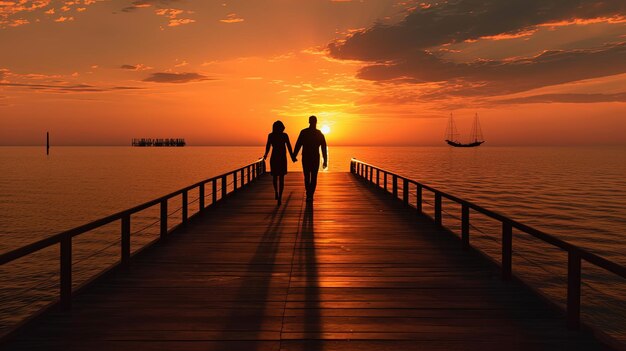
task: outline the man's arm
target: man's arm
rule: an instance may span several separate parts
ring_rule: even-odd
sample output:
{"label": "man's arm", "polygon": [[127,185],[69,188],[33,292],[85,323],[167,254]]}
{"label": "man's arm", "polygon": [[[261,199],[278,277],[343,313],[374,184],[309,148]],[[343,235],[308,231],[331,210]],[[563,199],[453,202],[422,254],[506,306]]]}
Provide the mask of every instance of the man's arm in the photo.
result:
{"label": "man's arm", "polygon": [[328,166],[328,164],[327,159],[328,161],[327,152],[327,146],[326,141],[324,135],[320,133],[321,137],[321,145],[323,160],[323,168],[327,168]]}
{"label": "man's arm", "polygon": [[302,132],[300,132],[299,136],[296,143],[293,154],[293,158],[295,158],[297,157],[300,150],[302,146]]}

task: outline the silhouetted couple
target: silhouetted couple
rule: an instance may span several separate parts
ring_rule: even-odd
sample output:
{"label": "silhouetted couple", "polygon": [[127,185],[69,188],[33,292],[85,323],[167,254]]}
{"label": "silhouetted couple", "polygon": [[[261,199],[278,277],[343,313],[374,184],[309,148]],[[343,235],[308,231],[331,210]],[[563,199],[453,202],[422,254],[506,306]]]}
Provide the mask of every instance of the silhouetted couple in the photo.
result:
{"label": "silhouetted couple", "polygon": [[265,159],[272,146],[272,153],[270,159],[270,166],[275,194],[275,198],[280,206],[284,185],[284,177],[287,172],[287,150],[293,162],[297,162],[297,155],[302,147],[302,163],[306,192],[306,202],[312,202],[317,183],[317,177],[319,169],[320,159],[320,146],[324,160],[323,167],[327,169],[327,147],[324,135],[316,127],[318,119],[314,116],[309,116],[309,128],[303,129],[300,134],[293,151],[288,135],[284,133],[285,127],[281,121],[276,121],[273,125],[273,131],[268,136],[265,152],[263,158]]}

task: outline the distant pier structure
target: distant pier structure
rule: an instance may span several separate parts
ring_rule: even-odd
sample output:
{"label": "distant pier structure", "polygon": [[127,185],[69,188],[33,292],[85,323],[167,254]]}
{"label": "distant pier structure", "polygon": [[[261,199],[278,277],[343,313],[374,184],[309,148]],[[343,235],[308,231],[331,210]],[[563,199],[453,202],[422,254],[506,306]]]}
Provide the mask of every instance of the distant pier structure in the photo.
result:
{"label": "distant pier structure", "polygon": [[186,145],[186,142],[184,138],[159,138],[155,139],[149,138],[133,138],[131,145],[138,147],[182,147]]}

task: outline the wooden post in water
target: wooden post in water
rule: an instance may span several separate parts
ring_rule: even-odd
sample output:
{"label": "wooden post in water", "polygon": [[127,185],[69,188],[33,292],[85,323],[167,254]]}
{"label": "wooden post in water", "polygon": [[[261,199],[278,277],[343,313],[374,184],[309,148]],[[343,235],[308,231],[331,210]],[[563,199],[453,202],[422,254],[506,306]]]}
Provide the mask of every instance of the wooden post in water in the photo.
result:
{"label": "wooden post in water", "polygon": [[50,144],[49,137],[49,132],[47,132],[46,135],[46,154],[49,155]]}

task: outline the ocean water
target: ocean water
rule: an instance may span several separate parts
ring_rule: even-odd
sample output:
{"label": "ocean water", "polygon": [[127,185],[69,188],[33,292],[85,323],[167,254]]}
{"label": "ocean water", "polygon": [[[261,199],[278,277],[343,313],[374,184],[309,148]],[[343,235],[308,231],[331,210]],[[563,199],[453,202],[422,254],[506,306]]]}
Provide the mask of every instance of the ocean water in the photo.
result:
{"label": "ocean water", "polygon": [[[483,146],[475,149],[458,149],[447,147],[329,147],[329,172],[348,171],[350,158],[354,157],[484,206],[591,251],[626,266],[626,147],[497,147]],[[255,161],[264,151],[262,147],[196,147],[174,148],[86,147],[55,147],[47,157],[43,147],[1,147],[0,155],[0,252],[4,252],[158,197],[203,179],[217,175]],[[55,298],[58,284],[58,247],[53,247],[0,267],[0,334]],[[530,236],[514,232],[513,272],[558,304],[564,304],[566,283],[566,254]],[[583,316],[585,321],[620,339],[626,339],[626,281],[583,263]],[[76,287],[119,258],[119,222],[75,238],[74,271]],[[472,212],[471,243],[499,261],[500,224]],[[132,246],[135,250],[158,237],[158,206],[132,217]],[[460,208],[444,200],[444,224],[458,234]],[[175,200],[170,206],[172,222],[181,217]],[[432,214],[432,196],[425,192],[425,212]],[[192,192],[190,213],[197,211],[197,194]],[[289,164],[289,172],[299,172],[300,164]]]}

